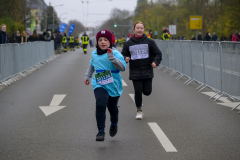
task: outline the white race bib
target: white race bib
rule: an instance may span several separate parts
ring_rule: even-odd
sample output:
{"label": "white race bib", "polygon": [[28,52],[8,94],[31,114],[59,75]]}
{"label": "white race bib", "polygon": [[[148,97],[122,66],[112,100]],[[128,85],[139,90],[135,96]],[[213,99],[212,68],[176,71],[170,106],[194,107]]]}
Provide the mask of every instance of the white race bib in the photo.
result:
{"label": "white race bib", "polygon": [[129,50],[131,54],[131,60],[144,59],[149,58],[149,51],[148,44],[141,44],[137,45],[134,45],[129,47]]}

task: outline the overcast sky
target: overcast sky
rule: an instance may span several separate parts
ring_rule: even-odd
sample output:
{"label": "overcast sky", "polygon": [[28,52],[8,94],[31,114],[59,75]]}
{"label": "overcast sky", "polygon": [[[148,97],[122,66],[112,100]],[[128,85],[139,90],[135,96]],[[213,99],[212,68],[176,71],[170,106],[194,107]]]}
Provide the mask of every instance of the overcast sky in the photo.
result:
{"label": "overcast sky", "polygon": [[[57,12],[58,16],[66,23],[70,20],[74,19],[78,20],[88,27],[100,25],[103,21],[104,21],[111,17],[109,16],[112,9],[117,8],[122,9],[120,10],[126,9],[124,10],[134,11],[137,3],[137,0],[45,0],[45,1],[48,6],[50,2]],[[63,4],[63,6],[58,6],[56,5],[60,5]],[[63,14],[66,13],[68,14]]]}

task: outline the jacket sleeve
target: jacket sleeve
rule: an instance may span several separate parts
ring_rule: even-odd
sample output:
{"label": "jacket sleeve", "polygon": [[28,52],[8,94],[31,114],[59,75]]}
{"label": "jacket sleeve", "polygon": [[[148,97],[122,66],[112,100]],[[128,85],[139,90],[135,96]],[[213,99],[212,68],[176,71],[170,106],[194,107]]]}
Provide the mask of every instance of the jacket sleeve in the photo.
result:
{"label": "jacket sleeve", "polygon": [[112,62],[113,65],[120,71],[125,71],[126,66],[126,62],[124,61],[124,57],[122,56],[120,52],[118,54],[117,53],[115,57],[113,53],[107,53],[109,61]]}
{"label": "jacket sleeve", "polygon": [[93,66],[91,65],[89,65],[89,67],[85,75],[85,79],[90,80],[90,78],[91,78],[93,73],[94,73],[95,70]]}
{"label": "jacket sleeve", "polygon": [[125,44],[123,47],[122,52],[121,52],[125,60],[126,57],[131,57],[129,50],[129,47]]}
{"label": "jacket sleeve", "polygon": [[150,52],[154,55],[154,59],[153,62],[155,62],[157,66],[161,63],[162,59],[162,53],[156,44],[154,40],[153,43],[150,49]]}

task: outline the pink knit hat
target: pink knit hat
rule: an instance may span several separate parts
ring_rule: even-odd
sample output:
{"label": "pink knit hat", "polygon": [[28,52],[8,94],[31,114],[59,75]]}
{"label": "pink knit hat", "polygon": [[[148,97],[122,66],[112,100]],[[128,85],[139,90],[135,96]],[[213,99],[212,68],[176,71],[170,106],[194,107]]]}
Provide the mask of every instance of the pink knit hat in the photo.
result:
{"label": "pink knit hat", "polygon": [[108,30],[102,30],[98,32],[96,36],[96,39],[98,43],[98,39],[101,37],[104,37],[108,39],[111,45],[112,43],[112,33]]}

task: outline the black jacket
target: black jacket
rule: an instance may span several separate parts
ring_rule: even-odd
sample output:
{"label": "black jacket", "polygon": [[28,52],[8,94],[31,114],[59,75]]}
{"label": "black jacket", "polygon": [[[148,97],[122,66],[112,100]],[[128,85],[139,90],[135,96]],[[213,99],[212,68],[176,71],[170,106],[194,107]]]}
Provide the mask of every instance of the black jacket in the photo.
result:
{"label": "black jacket", "polygon": [[61,44],[62,42],[62,35],[58,34],[55,35],[56,39],[55,37],[56,41],[57,44]]}
{"label": "black jacket", "polygon": [[39,41],[39,37],[34,38],[32,34],[31,37],[30,35],[28,39],[30,43],[31,42]]}
{"label": "black jacket", "polygon": [[[162,54],[155,42],[154,40],[150,39],[144,34],[140,39],[137,39],[133,36],[125,43],[123,48],[122,51],[122,56],[123,54],[124,58],[129,57],[131,58],[129,67],[129,73],[130,71],[129,78],[131,80],[139,80],[143,79],[152,78],[154,77],[153,70],[152,65],[151,67],[152,62],[155,62],[157,66],[159,65],[162,59]],[[129,50],[130,47],[134,47],[136,45],[141,45],[139,44],[147,45],[149,54],[148,58],[132,60],[133,58],[132,56],[134,52]],[[135,55],[138,51],[138,56],[140,51],[140,56],[143,56],[144,49],[141,50],[135,50]],[[147,55],[145,54],[144,54],[145,56]]]}
{"label": "black jacket", "polygon": [[4,44],[8,43],[8,37],[6,33],[7,32],[4,32],[0,30],[0,44]]}
{"label": "black jacket", "polygon": [[202,37],[200,33],[197,38],[197,40],[201,40],[202,42]]}
{"label": "black jacket", "polygon": [[211,40],[211,36],[210,38],[209,33],[206,33],[205,37],[205,41],[210,41]]}

